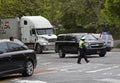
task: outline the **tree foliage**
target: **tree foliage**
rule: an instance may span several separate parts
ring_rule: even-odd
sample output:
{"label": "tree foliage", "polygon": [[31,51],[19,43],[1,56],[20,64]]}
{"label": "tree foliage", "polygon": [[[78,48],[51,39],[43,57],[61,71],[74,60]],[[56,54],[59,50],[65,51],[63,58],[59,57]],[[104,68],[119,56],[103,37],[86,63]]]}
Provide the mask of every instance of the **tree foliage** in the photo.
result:
{"label": "tree foliage", "polygon": [[25,16],[35,16],[40,15],[45,17],[49,20],[55,25],[57,26],[61,23],[64,28],[64,30],[71,29],[73,29],[77,27],[77,29],[80,29],[84,27],[87,27],[89,32],[96,31],[102,31],[102,30],[107,28],[108,30],[108,25],[104,25],[102,24],[110,23],[110,25],[113,24],[112,26],[115,26],[120,27],[120,10],[119,12],[120,6],[120,0],[0,0],[0,18],[11,17],[19,17],[24,15]]}
{"label": "tree foliage", "polygon": [[119,12],[120,8],[120,0],[106,0],[104,5],[104,9],[101,10],[101,18],[102,16],[101,20],[104,22],[109,22],[107,23],[111,24],[111,28],[109,29],[113,35],[117,35],[115,37],[117,36],[118,37],[120,33],[120,10]]}
{"label": "tree foliage", "polygon": [[119,12],[120,6],[120,0],[106,0],[105,5],[105,6],[104,10],[103,10],[106,15],[109,22],[118,23],[120,24],[120,10]]}

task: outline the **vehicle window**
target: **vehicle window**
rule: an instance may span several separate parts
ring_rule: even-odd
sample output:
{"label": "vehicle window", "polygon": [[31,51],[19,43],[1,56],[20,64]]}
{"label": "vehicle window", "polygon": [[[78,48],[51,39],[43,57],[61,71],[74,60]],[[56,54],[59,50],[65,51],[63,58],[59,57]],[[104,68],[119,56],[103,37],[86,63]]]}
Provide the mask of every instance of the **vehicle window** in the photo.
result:
{"label": "vehicle window", "polygon": [[108,35],[108,40],[113,40],[113,39],[111,35]]}
{"label": "vehicle window", "polygon": [[85,35],[85,39],[88,40],[96,40],[96,39],[93,35],[87,34],[89,35]]}
{"label": "vehicle window", "polygon": [[53,28],[45,28],[43,29],[36,29],[37,34],[40,35],[48,34],[49,35],[54,33],[54,32]]}
{"label": "vehicle window", "polygon": [[65,39],[65,41],[75,41],[75,37],[70,36],[66,36]]}
{"label": "vehicle window", "polygon": [[10,42],[8,44],[9,48],[9,52],[18,51],[22,50],[26,50],[27,49],[22,46],[16,43]]}
{"label": "vehicle window", "polygon": [[76,41],[76,38],[74,37],[71,38],[72,41]]}
{"label": "vehicle window", "polygon": [[32,29],[31,32],[31,34],[35,34],[35,29]]}
{"label": "vehicle window", "polygon": [[63,41],[64,40],[64,36],[58,36],[57,40],[59,41]]}
{"label": "vehicle window", "polygon": [[78,35],[76,36],[77,42],[79,42],[82,36],[83,35]]}
{"label": "vehicle window", "polygon": [[71,36],[66,36],[65,39],[65,41],[70,41],[71,40]]}
{"label": "vehicle window", "polygon": [[0,43],[0,51],[5,53],[6,51],[7,53],[8,48],[6,43]]}
{"label": "vehicle window", "polygon": [[106,36],[104,34],[102,37],[103,40],[106,40]]}

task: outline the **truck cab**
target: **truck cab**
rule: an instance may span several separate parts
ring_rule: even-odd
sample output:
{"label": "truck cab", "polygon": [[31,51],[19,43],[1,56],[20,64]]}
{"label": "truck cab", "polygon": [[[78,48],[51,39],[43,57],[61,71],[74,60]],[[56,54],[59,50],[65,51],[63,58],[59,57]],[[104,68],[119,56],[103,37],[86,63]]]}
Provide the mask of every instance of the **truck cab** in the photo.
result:
{"label": "truck cab", "polygon": [[41,16],[23,16],[20,21],[21,33],[21,40],[25,43],[30,45],[34,45],[34,51],[35,49],[37,53],[41,53],[46,50],[54,50],[55,42],[57,38],[57,37],[54,32],[54,28],[53,27],[47,19]]}

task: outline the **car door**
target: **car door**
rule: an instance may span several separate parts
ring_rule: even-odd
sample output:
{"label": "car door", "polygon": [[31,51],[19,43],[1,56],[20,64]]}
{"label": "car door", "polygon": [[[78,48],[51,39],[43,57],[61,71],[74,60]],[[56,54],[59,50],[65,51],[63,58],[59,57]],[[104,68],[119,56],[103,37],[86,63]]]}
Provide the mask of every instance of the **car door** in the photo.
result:
{"label": "car door", "polygon": [[9,69],[10,71],[12,67],[10,66],[12,65],[11,58],[11,54],[10,54],[6,51],[8,50],[7,43],[6,42],[2,42],[1,44],[0,42],[0,74],[3,74],[9,72]]}
{"label": "car door", "polygon": [[65,40],[66,42],[64,46],[64,49],[66,53],[74,53],[75,51],[75,44],[76,42],[74,37],[72,36],[66,36]]}
{"label": "car door", "polygon": [[73,36],[70,37],[69,48],[69,52],[72,53],[77,53],[77,42],[75,37]]}
{"label": "car door", "polygon": [[18,44],[13,42],[9,42],[8,44],[10,54],[11,52],[11,57],[13,72],[15,70],[19,70],[23,68],[24,61],[25,61],[24,51],[22,48],[21,50],[22,46]]}

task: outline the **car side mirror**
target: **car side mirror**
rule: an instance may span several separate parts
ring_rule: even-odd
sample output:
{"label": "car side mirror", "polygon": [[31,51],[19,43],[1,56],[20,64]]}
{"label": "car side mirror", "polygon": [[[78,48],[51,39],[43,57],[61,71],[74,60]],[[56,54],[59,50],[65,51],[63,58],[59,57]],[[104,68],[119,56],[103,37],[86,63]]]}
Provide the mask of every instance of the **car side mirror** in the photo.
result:
{"label": "car side mirror", "polygon": [[0,50],[0,54],[3,54],[5,52],[1,51]]}
{"label": "car side mirror", "polygon": [[73,38],[72,41],[76,42],[75,38],[74,40]]}

